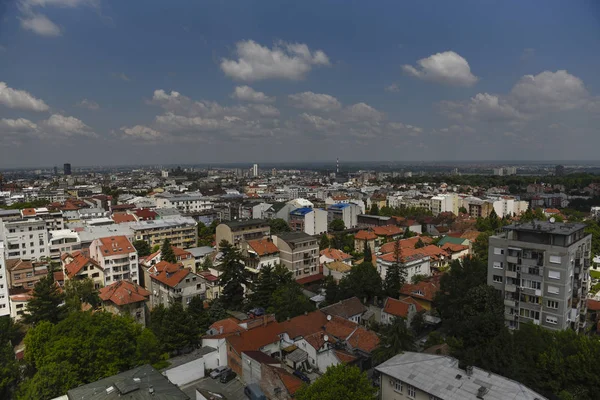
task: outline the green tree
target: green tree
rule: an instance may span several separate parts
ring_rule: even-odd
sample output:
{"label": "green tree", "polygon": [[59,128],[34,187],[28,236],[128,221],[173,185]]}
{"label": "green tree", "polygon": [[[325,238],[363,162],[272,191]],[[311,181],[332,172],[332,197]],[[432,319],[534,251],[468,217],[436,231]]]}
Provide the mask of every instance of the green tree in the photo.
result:
{"label": "green tree", "polygon": [[323,287],[325,291],[326,303],[330,305],[336,303],[340,296],[340,292],[338,284],[334,280],[333,276],[329,275],[325,277]]}
{"label": "green tree", "polygon": [[369,214],[371,215],[375,215],[375,216],[380,214],[379,207],[377,203],[373,203],[370,209]]}
{"label": "green tree", "polygon": [[151,250],[150,246],[148,242],[144,240],[137,240],[133,242],[133,246],[134,246],[138,254],[138,257],[145,257],[151,254]]}
{"label": "green tree", "polygon": [[171,354],[177,354],[179,351],[196,347],[199,342],[199,329],[191,314],[187,313],[180,302],[174,302],[167,309],[161,305],[152,310],[150,317],[150,328],[156,336],[161,344],[162,351]]}
{"label": "green tree", "polygon": [[367,241],[365,240],[364,248],[363,253],[363,260],[366,262],[372,262],[372,250]]}
{"label": "green tree", "polygon": [[404,232],[403,237],[405,239],[413,237],[417,235],[416,233],[411,231],[410,229],[411,228],[407,226]]}
{"label": "green tree", "polygon": [[148,328],[144,328],[141,332],[136,341],[136,357],[139,364],[151,364],[156,363],[160,359],[161,355],[161,347],[159,342],[155,334]]}
{"label": "green tree", "polygon": [[32,296],[27,305],[26,311],[23,316],[24,323],[34,325],[42,321],[48,321],[52,323],[57,323],[66,316],[67,310],[62,304],[64,300],[64,295],[58,285],[54,282],[53,273],[50,271],[46,276],[42,278],[35,284]]}
{"label": "green tree", "polygon": [[411,282],[412,284],[416,284],[425,280],[429,277],[428,276],[423,274],[416,274],[412,276]]}
{"label": "green tree", "polygon": [[340,295],[339,301],[345,299],[355,296],[364,301],[364,300],[368,301],[373,300],[375,296],[380,296],[382,292],[382,284],[381,277],[371,262],[364,262],[353,267],[346,276],[341,279],[339,287]]}
{"label": "green tree", "polygon": [[346,228],[343,220],[341,219],[333,219],[329,224],[329,229],[330,231],[339,232],[344,231]]}
{"label": "green tree", "polygon": [[89,304],[94,309],[98,307],[101,303],[98,292],[95,288],[95,283],[89,278],[79,280],[77,279],[72,279],[66,280],[64,289],[65,295],[65,305],[70,312],[75,311],[80,311],[83,304]]}
{"label": "green tree", "polygon": [[241,310],[244,305],[244,289],[248,284],[247,272],[243,263],[240,251],[224,240],[218,245],[223,255],[221,268],[223,272],[219,279],[219,283],[222,288],[221,299],[223,305],[226,309],[235,310]]}
{"label": "green tree", "polygon": [[162,261],[166,261],[170,263],[176,263],[177,261],[175,254],[172,247],[169,239],[165,239],[161,248],[161,259]]}
{"label": "green tree", "polygon": [[202,263],[201,267],[203,271],[207,271],[211,268],[213,268],[213,264],[210,255],[206,255]]}
{"label": "green tree", "polygon": [[399,296],[401,287],[406,281],[407,274],[402,264],[402,250],[399,241],[396,241],[394,247],[394,261],[387,269],[383,285],[383,290],[385,295],[397,299]]}
{"label": "green tree", "polygon": [[13,351],[13,345],[17,336],[18,329],[10,316],[0,317],[0,398],[12,398],[17,383],[19,379],[19,366],[15,358],[15,355]]}
{"label": "green tree", "polygon": [[275,234],[283,232],[289,232],[292,230],[291,229],[287,222],[283,219],[279,218],[277,218],[269,220],[269,224],[271,229],[271,234]]}
{"label": "green tree", "polygon": [[293,318],[297,316],[315,310],[314,306],[304,294],[300,285],[295,282],[292,282],[277,288],[273,294],[272,299],[272,305],[268,310],[269,313],[274,313],[278,321],[283,321],[289,318]]}
{"label": "green tree", "polygon": [[274,272],[273,267],[267,265],[262,267],[253,285],[253,290],[250,296],[250,303],[255,307],[261,307],[267,309],[272,306],[272,297],[278,286]]}
{"label": "green tree", "polygon": [[415,249],[421,248],[425,247],[425,243],[423,242],[421,238],[419,238],[417,242],[415,244]]}
{"label": "green tree", "polygon": [[460,208],[459,206],[458,212],[464,214],[468,214],[468,213],[467,209],[463,206],[461,206]]}
{"label": "green tree", "polygon": [[220,299],[216,299],[211,302],[208,311],[209,321],[211,324],[215,322],[228,317],[228,315]]}
{"label": "green tree", "polygon": [[295,399],[300,400],[373,400],[377,391],[372,385],[366,374],[356,367],[341,364],[327,368],[327,372],[309,386],[305,385],[296,392]]}
{"label": "green tree", "polygon": [[487,265],[489,246],[489,238],[493,233],[489,231],[487,232],[483,232],[478,235],[473,245],[473,252],[483,263]]}
{"label": "green tree", "polygon": [[330,247],[330,242],[329,238],[325,232],[320,238],[319,242],[319,246],[320,250],[326,249]]}
{"label": "green tree", "polygon": [[501,225],[500,219],[499,219],[497,214],[493,208],[487,218],[489,221],[490,228],[494,231],[500,227]]}
{"label": "green tree", "polygon": [[374,359],[378,362],[383,362],[405,351],[412,351],[416,349],[415,343],[415,339],[411,331],[408,329],[406,321],[402,318],[394,318],[390,324],[384,326],[382,330],[378,347],[374,350],[373,355]]}
{"label": "green tree", "polygon": [[204,304],[204,299],[200,296],[194,296],[190,301],[187,308],[187,312],[195,323],[198,331],[201,335],[205,333],[210,325],[211,321],[209,320],[210,316]]}

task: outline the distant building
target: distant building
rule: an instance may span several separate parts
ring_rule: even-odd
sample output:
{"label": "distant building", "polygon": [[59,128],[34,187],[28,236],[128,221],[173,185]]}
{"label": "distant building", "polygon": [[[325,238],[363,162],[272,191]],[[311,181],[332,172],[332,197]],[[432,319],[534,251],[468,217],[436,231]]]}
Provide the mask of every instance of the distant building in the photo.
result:
{"label": "distant building", "polygon": [[310,235],[318,235],[327,232],[328,220],[328,215],[327,211],[320,209],[308,207],[303,207],[292,210],[289,214],[289,218],[288,222],[292,231],[297,232],[303,232]]}
{"label": "distant building", "polygon": [[258,177],[259,175],[259,166],[258,164],[254,164],[252,170],[253,177]]}
{"label": "distant building", "polygon": [[69,163],[65,163],[63,167],[63,172],[65,176],[68,176],[72,175],[71,164]]}
{"label": "distant building", "polygon": [[302,232],[288,232],[286,233],[281,233],[273,237],[273,241],[280,251],[280,262],[290,270],[293,274],[295,279],[299,280],[303,278],[317,279],[323,275],[319,273],[319,246],[316,238]]}
{"label": "distant building", "polygon": [[327,212],[328,223],[330,223],[335,219],[339,219],[343,221],[344,225],[347,229],[351,228],[355,228],[358,224],[358,216],[361,212],[360,208],[357,204],[351,203],[337,203],[328,207]]}
{"label": "distant building", "polygon": [[48,232],[46,228],[46,224],[44,220],[36,217],[37,218],[28,218],[12,220],[2,223],[0,218],[0,240],[4,240],[5,250],[5,255],[7,259],[21,258],[27,260],[42,260],[49,256],[48,237]]}
{"label": "distant building", "polygon": [[219,224],[216,229],[216,242],[217,248],[222,240],[225,240],[233,245],[237,247],[241,247],[243,242],[251,240],[264,238],[270,235],[270,227],[266,221],[251,219],[253,220],[237,221],[230,221]]}

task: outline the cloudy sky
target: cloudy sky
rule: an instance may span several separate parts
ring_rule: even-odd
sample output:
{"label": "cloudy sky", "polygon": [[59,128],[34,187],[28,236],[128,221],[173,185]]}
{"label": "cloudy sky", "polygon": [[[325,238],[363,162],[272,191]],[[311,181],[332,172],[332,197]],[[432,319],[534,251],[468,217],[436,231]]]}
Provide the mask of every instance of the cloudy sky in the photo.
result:
{"label": "cloudy sky", "polygon": [[366,1],[284,0],[205,1],[7,0],[0,2],[0,168],[59,165],[67,161],[76,165],[149,164],[334,160],[514,160],[599,159],[600,142],[600,2],[547,0]]}

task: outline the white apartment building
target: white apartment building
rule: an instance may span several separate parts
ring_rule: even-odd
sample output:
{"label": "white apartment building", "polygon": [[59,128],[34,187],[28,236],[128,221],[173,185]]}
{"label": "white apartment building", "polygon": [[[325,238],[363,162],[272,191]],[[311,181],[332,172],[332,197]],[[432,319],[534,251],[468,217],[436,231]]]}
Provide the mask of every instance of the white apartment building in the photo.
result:
{"label": "white apartment building", "polygon": [[10,301],[9,294],[8,273],[4,257],[4,243],[0,240],[0,316],[10,315]]}
{"label": "white apartment building", "polygon": [[[412,255],[402,255],[399,263],[401,268],[406,272],[406,282],[411,282],[414,275],[422,275],[431,276],[431,257],[428,255],[416,252]],[[383,281],[385,278],[389,267],[397,262],[396,261],[394,253],[390,253],[377,256],[377,269]]]}
{"label": "white apartment building", "polygon": [[195,194],[178,195],[161,194],[155,197],[156,201],[156,208],[175,208],[182,213],[186,214],[191,213],[195,213],[212,210],[214,206],[213,202],[208,198],[204,197],[199,193]]}
{"label": "white apartment building", "polygon": [[105,287],[117,281],[124,280],[129,280],[135,283],[139,283],[138,258],[136,250],[126,236],[112,236],[104,238],[95,239],[90,246],[90,257],[100,264],[104,271],[105,281]]}
{"label": "white apartment building", "polygon": [[45,221],[39,218],[29,218],[25,219],[21,219],[1,222],[0,231],[0,240],[4,241],[4,252],[6,259],[21,258],[27,260],[42,260],[49,256],[48,239],[48,234]]}
{"label": "white apartment building", "polygon": [[456,201],[458,196],[451,194],[442,194],[432,197],[430,200],[431,205],[430,208],[433,214],[437,216],[439,214],[445,212],[451,212],[457,215],[459,207],[454,206],[459,202]]}
{"label": "white apartment building", "polygon": [[515,215],[519,215],[527,210],[529,206],[528,202],[524,201],[520,201],[510,196],[502,196],[498,198],[491,198],[493,201],[493,208],[497,215],[501,218],[510,216]]}
{"label": "white apartment building", "polygon": [[54,261],[60,261],[61,255],[65,253],[70,253],[81,248],[81,241],[77,232],[69,229],[62,229],[62,230],[49,231],[49,256]]}

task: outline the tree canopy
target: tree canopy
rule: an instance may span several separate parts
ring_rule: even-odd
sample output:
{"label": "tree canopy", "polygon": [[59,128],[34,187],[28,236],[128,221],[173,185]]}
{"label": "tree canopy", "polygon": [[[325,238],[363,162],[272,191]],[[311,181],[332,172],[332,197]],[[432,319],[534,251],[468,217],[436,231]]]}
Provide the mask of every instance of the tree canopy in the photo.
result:
{"label": "tree canopy", "polygon": [[170,263],[176,263],[177,261],[176,257],[169,239],[165,239],[161,248],[161,259],[162,261],[166,261]]}
{"label": "tree canopy", "polygon": [[383,362],[405,351],[414,351],[416,347],[414,342],[415,338],[413,334],[407,326],[406,321],[402,318],[394,318],[390,324],[383,326],[381,333],[379,346],[374,350],[373,355],[374,359],[378,362]]}
{"label": "tree canopy", "polygon": [[342,364],[329,367],[325,373],[313,383],[309,386],[304,386],[297,391],[294,399],[301,400],[373,400],[377,390],[373,387],[366,374],[354,366],[349,366]]}
{"label": "tree canopy", "polygon": [[144,240],[137,240],[132,243],[135,248],[137,252],[139,257],[145,257],[151,254],[151,250],[150,246],[148,242]]}
{"label": "tree canopy", "polygon": [[51,323],[57,323],[66,316],[67,310],[63,303],[65,296],[59,286],[55,282],[51,270],[47,275],[40,279],[35,285],[32,293],[32,297],[27,304],[26,311],[23,316],[23,321],[27,324],[34,325],[42,321],[47,321]]}
{"label": "tree canopy", "polygon": [[346,228],[343,220],[341,219],[333,219],[329,224],[329,229],[330,231],[339,232],[344,231]]}
{"label": "tree canopy", "polygon": [[346,276],[342,278],[339,284],[339,297],[334,301],[338,301],[355,296],[364,301],[365,299],[368,301],[373,300],[375,296],[381,296],[382,290],[382,284],[381,277],[371,262],[364,262],[363,263],[353,266]]}
{"label": "tree canopy", "polygon": [[219,278],[220,285],[222,288],[221,300],[224,307],[230,310],[239,310],[243,309],[244,303],[244,287],[248,287],[248,275],[243,262],[243,258],[239,250],[224,240],[218,245],[222,253],[222,274]]}
{"label": "tree canopy", "polygon": [[174,302],[166,309],[162,304],[153,309],[150,315],[150,322],[149,326],[158,339],[161,345],[161,351],[170,354],[176,354],[180,351],[190,349],[196,347],[199,342],[199,334],[202,332],[199,325],[202,321],[196,321],[193,317],[198,315],[197,304],[194,308],[193,314],[184,309],[180,302]]}
{"label": "tree canopy", "polygon": [[283,232],[290,232],[291,230],[290,226],[288,224],[284,219],[279,218],[275,218],[268,221],[271,229],[271,234],[275,234]]}

